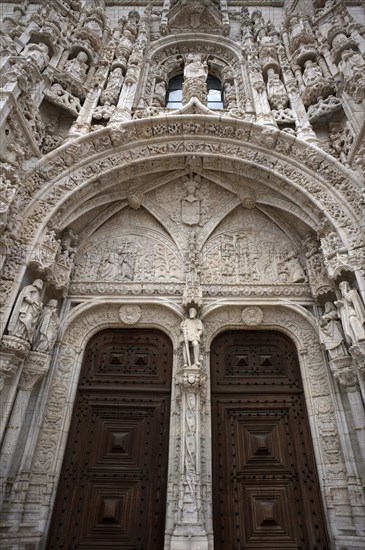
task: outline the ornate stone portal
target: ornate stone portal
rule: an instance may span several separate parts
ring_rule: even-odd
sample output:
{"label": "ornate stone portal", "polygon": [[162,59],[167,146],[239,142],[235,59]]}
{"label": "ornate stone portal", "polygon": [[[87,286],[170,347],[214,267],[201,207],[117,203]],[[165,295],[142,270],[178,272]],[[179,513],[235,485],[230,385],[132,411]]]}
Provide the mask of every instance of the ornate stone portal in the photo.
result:
{"label": "ornate stone portal", "polygon": [[[262,3],[262,11],[224,1],[139,3],[136,10],[123,5],[102,7],[76,0],[55,2],[31,12],[27,3],[14,7],[14,14],[5,17],[1,36],[2,118],[0,149],[0,255],[2,303],[0,379],[2,416],[1,501],[0,544],[5,549],[45,548],[84,350],[92,335],[106,328],[158,328],[170,336],[174,349],[165,550],[213,550],[216,535],[213,531],[209,349],[214,336],[226,329],[279,330],[291,338],[297,348],[326,520],[333,549],[363,548],[364,408],[365,380],[364,249],[364,103],[363,99],[364,31],[358,12],[340,2],[284,2],[283,8]],[[175,76],[181,77],[181,106],[166,108],[166,94]],[[280,24],[269,22],[272,7]]]}

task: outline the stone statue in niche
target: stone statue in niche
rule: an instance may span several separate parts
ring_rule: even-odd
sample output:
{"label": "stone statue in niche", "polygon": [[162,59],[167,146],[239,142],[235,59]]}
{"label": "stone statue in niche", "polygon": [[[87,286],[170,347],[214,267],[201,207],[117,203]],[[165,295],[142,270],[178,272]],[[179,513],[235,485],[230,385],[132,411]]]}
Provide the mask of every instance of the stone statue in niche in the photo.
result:
{"label": "stone statue in niche", "polygon": [[203,333],[203,324],[201,320],[196,318],[197,314],[197,310],[192,307],[189,310],[189,317],[183,320],[180,326],[182,334],[181,340],[183,347],[184,366],[200,366],[200,346],[201,336]]}
{"label": "stone statue in niche", "polygon": [[12,184],[10,180],[6,178],[5,174],[1,174],[0,179],[0,234],[1,234],[6,225],[10,207],[13,201],[17,191],[17,187]]}
{"label": "stone statue in niche", "polygon": [[47,45],[43,43],[38,44],[30,43],[24,49],[22,53],[26,58],[34,62],[40,71],[41,71],[46,67],[50,60],[49,55],[49,51]]}
{"label": "stone statue in niche", "polygon": [[66,65],[65,69],[70,75],[79,80],[83,80],[86,75],[88,68],[88,57],[86,53],[81,50],[76,57],[69,60]]}
{"label": "stone statue in niche", "polygon": [[268,97],[270,104],[273,109],[281,110],[286,108],[288,104],[288,97],[286,92],[285,87],[281,80],[279,76],[271,67],[268,71],[268,76],[267,87]]}
{"label": "stone statue in niche", "polygon": [[166,82],[164,80],[160,80],[156,82],[154,92],[154,103],[160,105],[158,106],[164,107],[165,105],[167,86]]}
{"label": "stone statue in niche", "polygon": [[122,85],[124,80],[122,68],[117,67],[110,73],[107,84],[106,89],[101,93],[100,103],[103,105],[115,105],[117,104]]}
{"label": "stone statue in niche", "polygon": [[321,70],[317,63],[312,61],[313,60],[307,60],[305,63],[305,68],[303,74],[303,81],[306,86],[309,86],[318,80],[323,78],[323,75]]}
{"label": "stone statue in niche", "polygon": [[8,330],[9,334],[25,340],[31,342],[36,325],[42,309],[41,292],[43,288],[43,281],[37,278],[33,283],[33,284],[25,286],[20,293],[9,321]]}
{"label": "stone statue in niche", "polygon": [[365,308],[356,289],[351,289],[349,284],[346,280],[339,284],[339,288],[342,296],[341,299],[336,301],[335,305],[338,309],[346,339],[349,345],[353,345],[365,341]]}
{"label": "stone statue in niche", "polygon": [[224,86],[224,105],[225,109],[229,110],[237,107],[237,101],[236,92],[234,84],[230,83],[231,82],[226,82]]}
{"label": "stone statue in niche", "polygon": [[295,251],[290,251],[285,257],[283,261],[278,265],[278,272],[279,278],[282,282],[291,283],[301,283],[306,281],[306,276],[304,271],[301,265],[294,252]]}
{"label": "stone statue in niche", "polygon": [[42,311],[34,334],[32,347],[34,351],[42,352],[46,353],[51,351],[56,340],[60,324],[59,318],[57,313],[58,301],[54,299],[51,299]]}
{"label": "stone statue in niche", "polygon": [[342,51],[342,58],[339,64],[340,73],[343,77],[344,81],[344,91],[348,93],[353,98],[356,103],[361,103],[365,97],[365,59],[360,53],[350,49]]}
{"label": "stone statue in niche", "polygon": [[207,87],[206,82],[208,74],[208,67],[207,62],[201,54],[188,54],[185,59],[183,91],[183,104],[186,104],[193,97],[197,97],[203,104],[207,105]]}
{"label": "stone statue in niche", "polygon": [[182,199],[182,210],[181,212],[182,222],[188,225],[195,225],[199,224],[200,220],[200,199],[196,197],[196,192],[200,185],[200,177],[196,176],[195,178],[190,177],[185,179],[184,186],[187,194],[185,198]]}
{"label": "stone statue in niche", "polygon": [[346,356],[348,355],[347,349],[344,340],[344,336],[341,329],[341,325],[336,308],[331,302],[326,302],[325,307],[325,311],[320,320],[320,329],[319,327],[320,340],[324,347],[327,351],[331,360]]}
{"label": "stone statue in niche", "polygon": [[94,33],[98,38],[102,38],[102,29],[99,21],[93,18],[89,18],[84,24],[84,27],[90,29],[90,31]]}
{"label": "stone statue in niche", "polygon": [[207,78],[208,74],[208,69],[207,62],[203,60],[203,56],[200,54],[188,54],[186,58],[184,69],[184,79],[197,78],[205,82]]}

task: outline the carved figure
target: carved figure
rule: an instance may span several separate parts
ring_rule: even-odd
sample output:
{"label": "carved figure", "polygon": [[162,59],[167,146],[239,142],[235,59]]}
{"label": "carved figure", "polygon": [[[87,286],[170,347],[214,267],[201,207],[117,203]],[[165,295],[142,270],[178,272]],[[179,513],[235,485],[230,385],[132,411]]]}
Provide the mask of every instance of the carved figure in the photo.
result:
{"label": "carved figure", "polygon": [[200,366],[199,355],[200,357],[200,346],[201,336],[203,332],[203,324],[201,320],[196,318],[197,312],[196,308],[189,308],[189,317],[182,322],[180,326],[182,333],[181,341],[183,345],[184,366]]}
{"label": "carved figure", "polygon": [[14,309],[9,322],[8,329],[9,334],[16,337],[21,338],[30,342],[31,340],[42,308],[41,293],[43,286],[43,280],[37,279],[30,285],[25,286],[20,293],[15,305]]}
{"label": "carved figure", "polygon": [[34,62],[37,66],[41,72],[47,65],[50,59],[49,55],[49,51],[47,45],[43,43],[37,44],[29,43],[24,49],[22,53],[26,58]]}
{"label": "carved figure", "polygon": [[82,80],[85,76],[88,69],[88,57],[86,53],[81,50],[76,57],[68,61],[66,65],[65,70],[74,77],[79,80]]}
{"label": "carved figure", "polygon": [[113,70],[109,76],[108,82],[106,88],[101,95],[100,103],[107,105],[116,105],[123,82],[124,78],[122,68],[118,67]]}
{"label": "carved figure", "polygon": [[344,281],[339,284],[339,288],[343,297],[334,303],[338,309],[346,339],[351,346],[365,340],[365,308],[356,289],[351,289],[349,283]]}
{"label": "carved figure", "polygon": [[316,81],[323,78],[322,72],[320,68],[316,63],[311,60],[307,60],[305,63],[305,68],[303,74],[303,80],[306,86],[309,86]]}
{"label": "carved figure", "polygon": [[184,224],[190,225],[194,225],[199,223],[200,219],[200,199],[196,197],[196,191],[200,185],[200,179],[198,175],[194,178],[187,178],[184,184],[187,193],[186,197],[182,199],[182,220]]}
{"label": "carved figure", "polygon": [[137,251],[134,243],[123,243],[123,246],[118,247],[115,251],[111,251],[108,255],[103,265],[99,269],[99,274],[102,279],[109,280],[115,280],[126,279],[133,280],[134,274],[134,268]]}
{"label": "carved figure", "polygon": [[32,347],[34,351],[43,352],[50,352],[52,349],[58,333],[60,323],[57,311],[58,301],[54,299],[51,299],[42,311],[34,334]]}
{"label": "carved figure", "polygon": [[185,104],[193,97],[197,97],[203,104],[207,104],[207,89],[206,82],[208,74],[208,68],[206,60],[203,60],[203,56],[200,54],[188,54],[185,59],[183,93],[183,104]]}
{"label": "carved figure", "polygon": [[294,283],[298,283],[306,281],[306,276],[304,271],[293,251],[290,251],[279,265],[278,268],[279,275],[286,280],[284,282]]}
{"label": "carved figure", "polygon": [[325,307],[325,311],[320,321],[320,327],[319,332],[320,336],[320,340],[324,347],[327,351],[331,360],[348,355],[347,349],[345,344],[340,322],[335,306],[330,302],[326,302]]}
{"label": "carved figure", "polygon": [[0,176],[0,234],[4,228],[5,228],[10,207],[12,203],[17,191],[17,187],[10,182],[3,173]]}
{"label": "carved figure", "polygon": [[288,103],[288,97],[284,85],[280,79],[279,75],[272,69],[268,69],[268,79],[267,86],[268,98],[271,106],[275,109],[285,109]]}
{"label": "carved figure", "polygon": [[355,72],[364,72],[365,68],[365,60],[361,54],[351,49],[347,49],[342,52],[342,58],[339,64],[339,68],[340,72],[344,78],[351,78]]}
{"label": "carved figure", "polygon": [[224,105],[227,110],[229,110],[237,107],[236,92],[234,85],[229,82],[227,82],[224,87]]}
{"label": "carved figure", "polygon": [[203,60],[202,54],[187,54],[184,69],[184,80],[191,78],[197,78],[205,82],[208,75],[208,69],[207,62]]}

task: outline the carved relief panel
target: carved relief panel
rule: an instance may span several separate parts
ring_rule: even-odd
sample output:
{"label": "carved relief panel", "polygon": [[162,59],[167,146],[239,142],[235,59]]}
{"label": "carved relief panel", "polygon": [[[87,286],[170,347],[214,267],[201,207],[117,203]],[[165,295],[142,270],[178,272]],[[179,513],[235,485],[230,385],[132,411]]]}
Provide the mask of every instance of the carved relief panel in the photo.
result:
{"label": "carved relief panel", "polygon": [[98,281],[121,283],[131,281],[182,281],[182,275],[181,258],[177,249],[172,240],[154,218],[144,210],[136,212],[128,209],[117,215],[94,234],[80,250],[76,262],[75,272],[73,280],[77,282]]}
{"label": "carved relief panel", "polygon": [[273,283],[288,284],[304,282],[306,278],[304,271],[295,253],[296,243],[293,243],[283,231],[256,209],[251,211],[245,210],[243,215],[241,209],[237,209],[228,221],[222,221],[204,247],[202,253],[203,260],[202,283],[217,282],[231,284],[247,281],[254,283],[268,284]]}

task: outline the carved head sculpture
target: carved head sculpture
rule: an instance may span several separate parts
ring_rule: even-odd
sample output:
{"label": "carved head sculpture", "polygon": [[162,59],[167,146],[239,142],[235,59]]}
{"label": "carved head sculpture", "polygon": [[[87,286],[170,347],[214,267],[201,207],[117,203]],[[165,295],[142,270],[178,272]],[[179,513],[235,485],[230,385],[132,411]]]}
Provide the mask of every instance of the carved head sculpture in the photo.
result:
{"label": "carved head sculpture", "polygon": [[189,316],[191,319],[195,318],[197,314],[197,310],[193,307],[189,309]]}
{"label": "carved head sculpture", "polygon": [[43,281],[41,279],[37,279],[33,282],[32,286],[33,286],[39,290],[42,290],[43,286]]}

